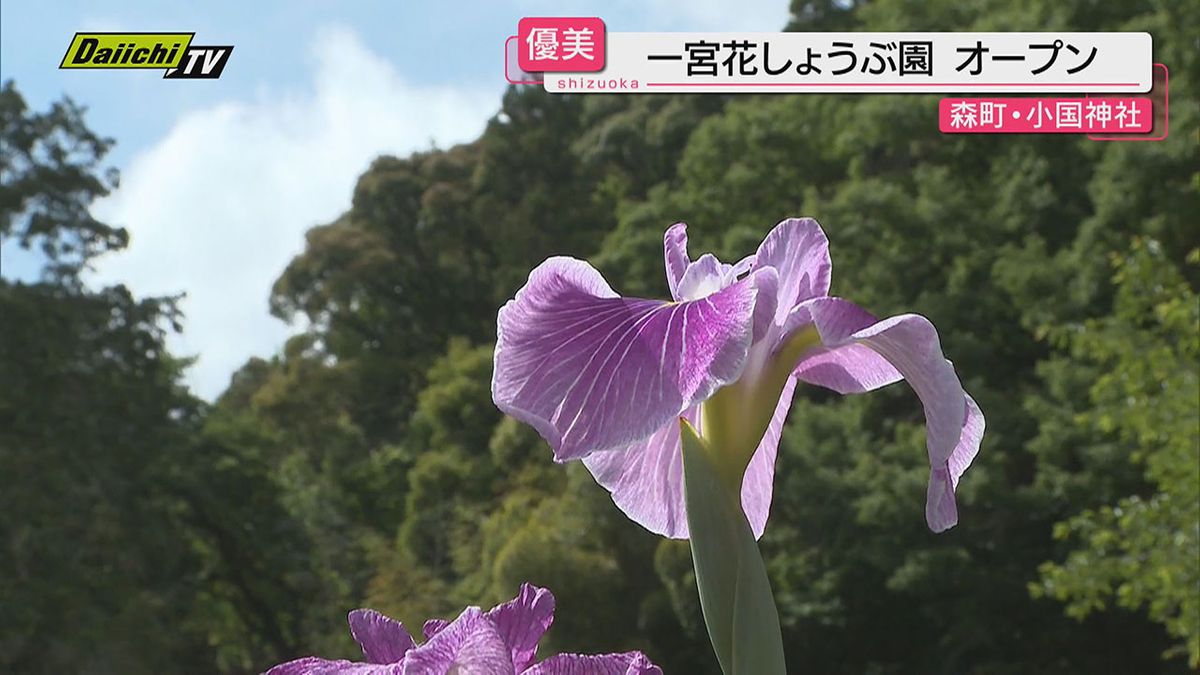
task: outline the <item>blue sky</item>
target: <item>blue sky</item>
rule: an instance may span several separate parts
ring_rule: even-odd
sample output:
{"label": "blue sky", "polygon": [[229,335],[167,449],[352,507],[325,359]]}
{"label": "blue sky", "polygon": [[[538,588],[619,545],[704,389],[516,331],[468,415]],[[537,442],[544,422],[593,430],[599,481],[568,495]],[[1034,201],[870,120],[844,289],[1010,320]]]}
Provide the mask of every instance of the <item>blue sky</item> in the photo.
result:
{"label": "blue sky", "polygon": [[[303,233],[347,209],[354,180],[379,153],[405,154],[437,144],[440,148],[474,138],[497,109],[503,89],[503,44],[522,16],[601,16],[610,31],[779,30],[787,21],[787,1],[676,0],[412,2],[105,2],[6,0],[0,6],[0,79],[13,79],[33,110],[41,110],[64,94],[87,106],[89,127],[118,141],[108,160],[122,172],[121,189],[95,206],[97,216],[131,230],[130,249],[99,261],[92,284],[125,283],[140,295],[187,292],[185,333],[170,340],[175,352],[200,356],[187,378],[196,393],[209,399],[223,389],[231,372],[252,355],[271,355],[294,329],[268,317],[267,298],[271,282],[303,245]],[[57,70],[71,35],[80,31],[196,31],[196,44],[232,44],[236,48],[219,81],[169,81],[150,71]],[[0,274],[28,278],[38,267],[37,257],[0,241]]]}

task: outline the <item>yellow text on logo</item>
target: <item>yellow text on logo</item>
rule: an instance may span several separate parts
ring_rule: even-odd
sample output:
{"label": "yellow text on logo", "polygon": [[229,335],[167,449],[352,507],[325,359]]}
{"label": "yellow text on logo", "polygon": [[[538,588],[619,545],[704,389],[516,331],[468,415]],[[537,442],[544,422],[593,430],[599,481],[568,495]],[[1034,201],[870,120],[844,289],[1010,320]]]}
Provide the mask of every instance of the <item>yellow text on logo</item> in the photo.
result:
{"label": "yellow text on logo", "polygon": [[159,69],[175,68],[179,65],[195,33],[86,33],[78,32],[74,37],[60,65],[60,69],[75,68],[136,68]]}

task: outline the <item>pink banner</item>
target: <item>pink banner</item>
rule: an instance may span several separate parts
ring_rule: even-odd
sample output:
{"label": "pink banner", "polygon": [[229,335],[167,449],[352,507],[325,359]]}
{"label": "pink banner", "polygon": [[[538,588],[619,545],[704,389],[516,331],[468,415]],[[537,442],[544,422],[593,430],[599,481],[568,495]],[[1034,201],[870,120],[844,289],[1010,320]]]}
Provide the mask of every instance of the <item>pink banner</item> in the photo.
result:
{"label": "pink banner", "polygon": [[518,67],[527,73],[550,72],[596,72],[602,70],[605,64],[605,25],[599,17],[526,17],[519,20],[517,37],[519,42]]}

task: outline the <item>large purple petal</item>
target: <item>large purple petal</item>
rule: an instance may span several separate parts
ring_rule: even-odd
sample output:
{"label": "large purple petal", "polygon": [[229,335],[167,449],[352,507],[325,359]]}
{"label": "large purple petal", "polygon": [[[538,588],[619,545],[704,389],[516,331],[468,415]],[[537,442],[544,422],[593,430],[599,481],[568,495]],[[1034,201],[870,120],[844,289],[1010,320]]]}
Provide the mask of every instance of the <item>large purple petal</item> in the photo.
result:
{"label": "large purple petal", "polygon": [[403,675],[441,675],[450,671],[461,675],[515,675],[511,654],[496,626],[476,607],[469,607],[452,622],[427,642],[409,651],[403,662]]}
{"label": "large purple petal", "polygon": [[760,538],[764,532],[769,513],[773,495],[773,480],[778,447],[787,415],[791,407],[796,381],[795,377],[789,377],[780,396],[767,429],[747,468],[742,485],[741,503],[755,537]]}
{"label": "large purple petal", "polygon": [[664,236],[664,256],[668,285],[673,299],[679,300],[678,286],[691,262],[687,252],[687,225],[681,222],[673,225],[667,230]]}
{"label": "large purple petal", "polygon": [[493,624],[510,651],[513,667],[519,672],[532,663],[535,657],[539,640],[553,623],[555,607],[555,598],[548,589],[537,587],[527,583],[523,583],[517,596],[514,600],[499,605],[491,610],[485,615]]}
{"label": "large purple petal", "polygon": [[401,664],[372,664],[356,663],[344,660],[328,660],[315,657],[306,657],[277,665],[265,672],[264,675],[401,675]]}
{"label": "large purple petal", "polygon": [[[582,460],[598,483],[610,492],[615,503],[628,517],[654,533],[673,538],[688,538],[688,528],[684,503],[680,426],[676,421],[664,425],[647,439],[632,444],[624,450],[593,453]],[[694,406],[682,414],[699,429],[699,406]]]}
{"label": "large purple petal", "polygon": [[671,303],[618,297],[595,269],[580,260],[558,257],[547,260],[531,273],[528,283],[500,310],[492,386],[493,400],[502,411],[534,427],[551,445],[558,461],[582,457],[596,451],[623,448],[649,436],[697,402],[740,375],[751,339],[755,286],[746,279],[710,296],[690,302]]}
{"label": "large purple petal", "polygon": [[862,393],[888,385],[903,379],[899,371],[880,354],[862,345],[853,343],[834,348],[816,348],[806,355],[794,374],[802,381],[824,387],[844,395]]}
{"label": "large purple petal", "polygon": [[[827,344],[811,349],[803,357],[793,373],[802,381],[830,389],[842,394],[864,393],[903,379],[901,373],[881,354],[856,341],[831,346]],[[878,318],[849,302],[841,302],[839,312],[827,312],[822,316],[825,333],[832,335],[849,335],[878,323]],[[814,325],[811,303],[796,306],[785,322],[782,341],[796,331]]]}
{"label": "large purple petal", "polygon": [[[922,402],[926,418],[928,452],[931,469],[926,511],[928,525],[934,532],[942,532],[958,522],[953,490],[978,450],[984,428],[984,418],[972,399],[965,393],[951,363],[944,357],[936,330],[926,318],[911,313],[864,325],[864,316],[870,316],[852,303],[838,298],[818,298],[805,305],[826,347],[835,349],[851,344],[863,345],[882,356],[907,380]],[[885,374],[875,373],[877,380],[859,379],[860,388],[872,388],[873,382],[886,380]],[[800,369],[806,365],[802,359]]]}
{"label": "large purple petal", "polygon": [[947,461],[946,466],[933,468],[927,491],[927,520],[934,531],[943,531],[955,525],[958,519],[955,497],[955,491],[959,480],[977,454],[985,428],[985,420],[974,399],[966,394],[966,419],[963,426],[962,437]]}
{"label": "large purple petal", "polygon": [[369,663],[378,664],[396,663],[401,660],[406,652],[414,646],[413,639],[401,623],[371,609],[358,609],[349,613],[348,619],[351,633],[362,649],[364,656]]}
{"label": "large purple petal", "polygon": [[592,655],[560,654],[550,658],[525,671],[523,675],[662,675],[661,669],[654,665],[641,652],[630,652],[621,654]]}
{"label": "large purple petal", "polygon": [[[674,422],[663,427],[649,438],[621,451],[594,453],[582,460],[598,483],[610,492],[615,503],[628,517],[652,532],[667,537],[685,539],[689,536],[683,492],[683,475],[679,425]],[[764,436],[752,458],[743,481],[741,501],[755,537],[761,537],[766,525],[772,498],[775,460],[782,430],[793,397],[795,379],[789,377]],[[682,414],[698,431],[703,432],[699,406],[695,406]]]}
{"label": "large purple petal", "polygon": [[831,263],[828,250],[828,241],[818,222],[810,218],[792,218],[779,222],[761,243],[756,255],[756,268],[772,267],[777,270],[779,277],[778,295],[776,311],[776,323],[781,325],[793,307],[806,300],[827,295],[830,287]]}

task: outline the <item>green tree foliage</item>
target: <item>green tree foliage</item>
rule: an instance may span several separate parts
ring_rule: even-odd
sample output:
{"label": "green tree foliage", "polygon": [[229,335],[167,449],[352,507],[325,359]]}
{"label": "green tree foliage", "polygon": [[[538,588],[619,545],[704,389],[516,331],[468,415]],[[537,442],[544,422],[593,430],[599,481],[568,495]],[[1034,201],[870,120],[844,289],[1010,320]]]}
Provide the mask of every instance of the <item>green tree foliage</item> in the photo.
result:
{"label": "green tree foliage", "polygon": [[0,156],[2,160],[3,180],[0,184],[0,238],[16,242],[24,248],[38,247],[47,260],[46,273],[55,275],[60,283],[73,282],[80,268],[95,255],[125,246],[128,238],[125,231],[96,220],[87,209],[92,201],[108,194],[118,181],[115,170],[100,171],[100,163],[115,141],[95,135],[82,121],[83,108],[68,99],[55,104],[45,113],[30,112],[12,82],[8,81],[0,87]]}
{"label": "green tree foliage", "polygon": [[701,616],[687,542],[660,540],[627,521],[579,464],[557,465],[536,433],[495,411],[489,388],[496,311],[546,256],[562,254],[591,259],[622,294],[664,297],[661,234],[673,221],[688,220],[693,250],[740,258],[783,216],[815,215],[828,230],[835,266],[833,290],[881,315],[913,311],[929,316],[989,422],[983,449],[960,486],[961,525],[944,535],[930,535],[921,516],[927,472],[920,402],[904,384],[849,399],[802,387],[781,444],[772,514],[763,545],[792,670],[819,673],[1184,673],[1197,641],[1197,526],[1196,266],[1185,261],[1199,244],[1194,108],[1185,97],[1195,83],[1200,4],[1003,1],[795,1],[790,30],[1145,30],[1154,35],[1156,59],[1171,66],[1171,136],[1163,143],[1100,143],[1069,136],[945,136],[936,132],[936,96],[566,96],[513,87],[480,137],[467,145],[377,160],[359,180],[348,212],[308,233],[307,246],[276,281],[270,300],[278,316],[306,318],[305,327],[273,357],[248,361],[211,407],[178,388],[179,361],[162,352],[160,325],[175,316],[166,300],[134,300],[122,289],[84,290],[75,273],[94,252],[123,245],[124,233],[90,219],[86,205],[109,188],[96,171],[107,143],[86,131],[70,103],[33,115],[5,89],[5,157],[16,157],[3,182],[4,237],[39,244],[62,273],[36,286],[3,281],[4,333],[0,433],[0,526],[9,554],[0,560],[0,611],[5,611],[0,670],[55,672],[86,654],[101,672],[175,670],[246,672],[300,654],[355,655],[343,623],[347,610],[369,604],[418,630],[423,620],[510,598],[522,580],[552,587],[560,610],[543,650],[644,650],[669,673],[717,673]]}
{"label": "green tree foliage", "polygon": [[[1063,563],[1043,564],[1041,582],[1031,588],[1035,595],[1046,594],[1068,602],[1068,613],[1081,619],[1113,602],[1135,610],[1145,606],[1151,618],[1163,624],[1181,642],[1173,651],[1186,651],[1191,666],[1200,665],[1200,467],[1200,340],[1200,299],[1173,266],[1164,263],[1161,245],[1152,240],[1136,242],[1129,256],[1114,256],[1116,291],[1114,314],[1055,329],[1054,334],[1074,360],[1094,362],[1103,373],[1092,382],[1089,399],[1092,407],[1078,416],[1080,425],[1112,438],[1122,457],[1141,465],[1147,485],[1137,494],[1126,496],[1115,504],[1087,510],[1056,526],[1055,537],[1079,541]],[[1200,249],[1190,255],[1192,265],[1200,261]]]}
{"label": "green tree foliage", "polygon": [[123,245],[125,234],[90,217],[87,206],[110,189],[112,181],[95,173],[111,143],[84,128],[79,107],[66,100],[42,115],[30,112],[10,81],[0,91],[0,235],[9,242],[39,246],[48,261],[43,282],[27,284],[0,279],[0,314],[3,318],[0,367],[0,534],[5,548],[0,560],[0,598],[5,636],[0,668],[13,672],[71,670],[87,659],[140,673],[205,648],[203,640],[182,628],[182,636],[142,645],[142,631],[152,631],[154,618],[165,619],[162,608],[196,592],[178,577],[195,575],[188,544],[171,534],[179,518],[169,504],[174,498],[161,488],[161,478],[175,469],[158,455],[160,448],[188,447],[197,404],[176,384],[180,363],[163,352],[161,323],[174,317],[168,300],[135,300],[121,287],[85,292],[76,274],[92,255]]}
{"label": "green tree foliage", "polygon": [[40,281],[31,284],[0,278],[0,537],[0,671],[19,673],[87,672],[108,673],[212,672],[216,668],[243,670],[299,648],[295,621],[305,574],[307,540],[279,505],[280,493],[246,436],[221,438],[203,432],[204,406],[180,384],[183,361],[165,352],[164,333],[180,318],[171,298],[136,299],[122,286],[90,290],[78,276],[94,256],[123,247],[125,232],[92,218],[87,207],[110,190],[116,177],[98,172],[111,143],[86,129],[80,107],[66,100],[44,113],[31,113],[11,82],[0,91],[0,240],[39,247],[47,262]]}

